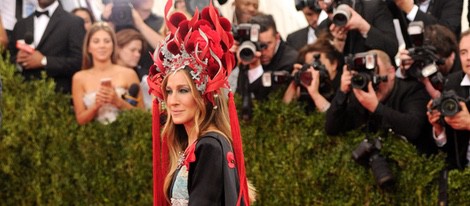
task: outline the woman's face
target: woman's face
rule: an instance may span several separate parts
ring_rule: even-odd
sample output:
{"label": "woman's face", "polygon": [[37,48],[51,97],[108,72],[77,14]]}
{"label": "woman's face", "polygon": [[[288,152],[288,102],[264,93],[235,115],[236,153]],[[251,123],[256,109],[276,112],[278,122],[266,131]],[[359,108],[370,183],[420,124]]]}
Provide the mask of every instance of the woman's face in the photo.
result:
{"label": "woman's face", "polygon": [[187,130],[194,126],[194,120],[196,113],[198,109],[196,101],[192,93],[189,80],[187,75],[186,75],[185,71],[180,70],[174,73],[169,74],[167,84],[165,89],[167,97],[166,100],[167,109],[171,117],[174,124],[183,124]]}
{"label": "woman's face", "polygon": [[142,45],[142,41],[138,40],[132,40],[132,41],[125,45],[121,48],[118,49],[118,57],[123,64],[126,64],[122,66],[125,66],[130,68],[134,68],[137,66],[141,56]]}
{"label": "woman's face", "polygon": [[111,59],[111,57],[113,50],[113,42],[110,34],[103,30],[99,30],[92,35],[89,42],[88,51],[91,55],[94,61],[106,61]]}
{"label": "woman's face", "polygon": [[84,26],[87,32],[89,30],[92,24],[91,18],[87,12],[82,10],[79,10],[74,13],[77,16],[81,17],[84,21]]}

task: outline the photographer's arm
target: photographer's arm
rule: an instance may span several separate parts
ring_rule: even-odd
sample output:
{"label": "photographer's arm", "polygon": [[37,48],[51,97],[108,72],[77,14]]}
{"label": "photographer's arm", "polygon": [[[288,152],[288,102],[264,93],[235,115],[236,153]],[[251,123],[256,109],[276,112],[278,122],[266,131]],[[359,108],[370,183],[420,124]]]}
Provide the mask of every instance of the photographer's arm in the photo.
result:
{"label": "photographer's arm", "polygon": [[[369,1],[371,5],[367,4],[364,4],[364,10],[369,12],[370,10],[371,13],[367,15],[364,15],[363,19],[370,25],[369,29],[366,24],[358,28],[365,39],[365,45],[370,49],[378,49],[384,51],[391,57],[396,56],[398,49],[398,43],[395,32],[393,22],[393,18],[391,13],[386,5],[384,1]],[[367,31],[364,36],[364,31]]]}
{"label": "photographer's arm", "polygon": [[151,48],[157,48],[160,42],[164,40],[164,37],[155,31],[150,27],[146,24],[140,16],[135,9],[132,9],[132,14],[134,21],[134,23],[136,27],[144,37],[148,43],[153,47]]}
{"label": "photographer's arm", "polygon": [[[289,104],[292,100],[297,99],[298,99],[299,95],[300,92],[299,87],[296,86],[294,82],[291,82],[288,86],[284,94],[283,98],[283,102],[287,104]],[[299,69],[303,66],[299,64],[294,64],[293,69],[292,75],[299,71]]]}
{"label": "photographer's arm", "polygon": [[447,136],[446,138],[445,128],[440,124],[440,120],[441,114],[438,110],[433,110],[432,107],[432,100],[430,100],[427,105],[427,109],[428,111],[426,112],[428,119],[429,122],[432,126],[432,130],[433,137],[437,146],[439,147],[443,147],[447,142]]}
{"label": "photographer's arm", "polygon": [[321,112],[325,112],[329,109],[330,105],[330,103],[326,98],[321,95],[319,91],[320,77],[319,71],[314,70],[313,68],[309,68],[307,72],[311,72],[312,76],[312,80],[310,84],[311,85],[307,85],[303,84],[304,87],[306,87],[310,96],[314,102],[317,109]]}

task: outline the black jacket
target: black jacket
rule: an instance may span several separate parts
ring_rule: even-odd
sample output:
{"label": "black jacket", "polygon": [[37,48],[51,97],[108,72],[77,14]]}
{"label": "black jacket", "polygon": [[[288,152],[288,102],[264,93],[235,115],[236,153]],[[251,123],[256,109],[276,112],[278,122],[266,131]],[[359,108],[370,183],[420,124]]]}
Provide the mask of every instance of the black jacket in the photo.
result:
{"label": "black jacket", "polygon": [[[463,169],[467,165],[468,161],[466,156],[469,144],[470,136],[470,131],[460,130],[456,130],[447,125],[445,127],[446,130],[447,142],[442,149],[447,153],[447,162],[450,169],[456,169],[454,168]],[[461,86],[460,83],[464,77],[465,73],[460,71],[448,75],[448,80],[444,87],[444,91],[449,90],[454,90],[459,97],[468,98],[470,95],[470,87],[466,86]],[[467,108],[470,108],[470,105],[467,101]]]}
{"label": "black jacket", "polygon": [[[354,8],[371,26],[366,38],[365,38],[356,30],[350,30],[348,33],[343,53],[346,55],[349,54],[354,54],[367,51],[373,49],[381,50],[385,52],[393,59],[398,50],[398,43],[394,28],[392,15],[385,2],[378,0],[357,0]],[[329,31],[329,27],[331,24],[331,20],[326,19],[319,25],[319,29],[325,30]]]}
{"label": "black jacket", "polygon": [[[59,5],[52,15],[43,35],[36,49],[42,53],[47,59],[47,64],[45,68],[28,70],[23,70],[22,74],[28,79],[41,77],[41,72],[46,71],[47,76],[53,78],[56,84],[56,89],[65,93],[71,93],[71,80],[74,73],[81,69],[82,55],[82,46],[85,34],[84,23],[82,19],[67,12]],[[12,61],[16,63],[16,56],[18,52],[15,45],[17,40],[24,39],[25,33],[30,32],[34,34],[34,13],[26,18],[18,21],[15,26],[13,32],[13,39],[10,40],[10,47]]]}
{"label": "black jacket", "polygon": [[364,108],[362,106],[355,97],[353,92],[346,94],[339,90],[333,99],[326,115],[325,129],[327,134],[332,135],[337,135],[337,134],[366,126],[367,131],[375,133],[379,131],[390,132],[404,137],[409,141],[415,144],[421,151],[426,152],[434,143],[432,137],[429,132],[429,127],[427,123],[426,109],[426,105],[430,98],[422,84],[416,81],[410,80],[395,79],[394,87],[389,96],[384,102],[380,102],[375,112],[371,113]]}
{"label": "black jacket", "polygon": [[[222,205],[231,206],[235,206],[238,200],[239,186],[239,180],[236,166],[230,166],[229,159],[233,158],[234,152],[233,154],[232,148],[228,141],[218,133],[214,132],[209,132],[198,140],[195,151],[196,161],[189,164],[188,183],[189,201],[189,205],[211,205],[218,206]],[[169,194],[171,195],[172,186],[171,185]]]}

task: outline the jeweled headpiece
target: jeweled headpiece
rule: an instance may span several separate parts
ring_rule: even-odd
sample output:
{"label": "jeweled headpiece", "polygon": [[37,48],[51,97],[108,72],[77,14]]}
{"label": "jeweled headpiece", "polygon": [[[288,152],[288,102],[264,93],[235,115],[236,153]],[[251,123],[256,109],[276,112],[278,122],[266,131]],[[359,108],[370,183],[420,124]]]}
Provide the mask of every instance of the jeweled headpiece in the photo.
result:
{"label": "jeweled headpiece", "polygon": [[[220,16],[214,7],[210,6],[203,9],[201,13],[196,10],[192,19],[188,20],[185,15],[179,12],[172,14],[169,18],[165,18],[166,24],[170,32],[153,56],[155,64],[151,67],[149,72],[150,92],[156,96],[161,101],[163,98],[161,83],[168,73],[187,66],[191,69],[190,74],[197,88],[206,99],[213,103],[213,97],[212,93],[220,88],[228,88],[228,84],[227,77],[234,65],[234,55],[229,50],[233,44],[233,37],[231,33],[231,23],[225,18]],[[167,16],[172,2],[168,0],[165,10],[165,16]]]}

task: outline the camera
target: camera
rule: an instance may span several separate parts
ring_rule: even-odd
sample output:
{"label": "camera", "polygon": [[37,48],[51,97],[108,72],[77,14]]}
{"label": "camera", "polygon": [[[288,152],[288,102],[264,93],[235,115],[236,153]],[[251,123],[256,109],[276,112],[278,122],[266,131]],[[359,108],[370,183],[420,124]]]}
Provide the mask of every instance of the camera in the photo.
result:
{"label": "camera", "polygon": [[352,158],[358,163],[366,167],[370,166],[375,179],[378,185],[382,188],[388,188],[394,184],[394,178],[392,173],[388,166],[386,159],[380,153],[381,147],[382,149],[382,144],[380,138],[371,139],[367,138],[362,141],[358,146],[358,147],[353,150],[352,154]]}
{"label": "camera", "polygon": [[378,75],[377,56],[375,53],[370,53],[364,52],[362,53],[358,53],[352,57],[346,57],[346,61],[349,69],[357,72],[352,76],[351,83],[351,87],[361,89],[367,92],[369,82],[373,82],[372,83],[375,89],[381,82],[387,82],[387,76],[382,76]]}
{"label": "camera", "polygon": [[464,101],[465,103],[465,99],[457,95],[454,90],[447,90],[449,91],[444,91],[442,92],[440,97],[433,99],[432,102],[431,109],[436,109],[440,112],[442,116],[453,116],[457,113],[461,111],[461,108],[459,104],[460,101]]}
{"label": "camera", "polygon": [[134,24],[132,14],[132,8],[133,8],[131,3],[130,0],[102,0],[103,4],[106,4],[113,3],[112,12],[109,18],[109,21],[113,23],[115,27],[116,32],[122,29],[129,28],[134,28]]}
{"label": "camera", "polygon": [[341,27],[346,25],[348,22],[351,16],[351,13],[347,4],[341,4],[334,10],[333,15],[332,22],[337,26]]}
{"label": "camera", "polygon": [[438,57],[435,47],[426,44],[424,37],[424,25],[422,21],[415,21],[410,23],[408,27],[408,31],[413,47],[408,49],[409,55],[414,61],[408,70],[406,75],[419,79],[426,77],[433,78],[433,74],[434,75],[438,73],[438,65],[444,64],[444,60]]}
{"label": "camera", "polygon": [[328,5],[326,12],[330,14],[333,13],[333,15],[332,22],[337,26],[345,26],[348,22],[351,17],[351,13],[348,7],[352,5],[352,2],[348,0],[324,0],[324,3]]}
{"label": "camera", "polygon": [[260,30],[260,25],[256,24],[242,23],[244,24],[234,25],[232,29],[234,39],[240,43],[240,45],[237,51],[237,55],[244,61],[250,62],[255,56],[255,52],[267,47],[267,45],[258,43],[258,39]]}
{"label": "camera", "polygon": [[297,11],[299,11],[303,10],[303,8],[307,7],[311,10],[315,12],[320,13],[321,11],[321,9],[317,2],[317,0],[295,0],[295,6]]}

